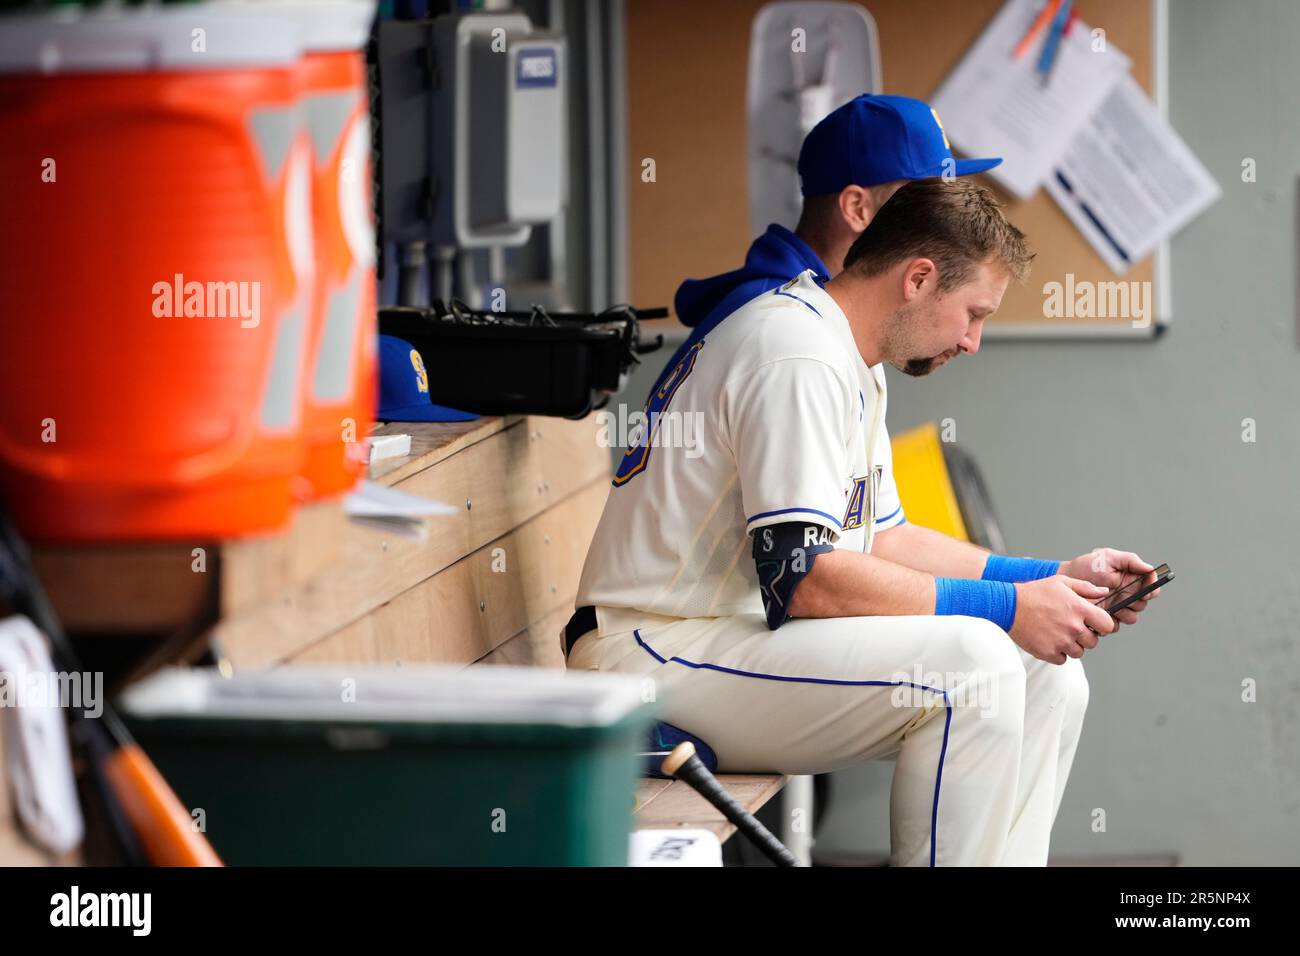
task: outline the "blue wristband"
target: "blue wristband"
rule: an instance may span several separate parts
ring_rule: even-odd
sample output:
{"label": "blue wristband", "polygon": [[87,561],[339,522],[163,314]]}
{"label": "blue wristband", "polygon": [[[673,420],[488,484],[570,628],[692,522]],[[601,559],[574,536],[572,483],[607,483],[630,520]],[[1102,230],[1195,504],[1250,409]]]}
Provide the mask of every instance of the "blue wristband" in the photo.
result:
{"label": "blue wristband", "polygon": [[984,618],[996,624],[1009,633],[1015,617],[1017,600],[1014,583],[1006,582],[936,577],[936,615],[964,615]]}
{"label": "blue wristband", "polygon": [[1044,561],[1025,557],[1012,557],[990,554],[986,562],[981,579],[986,581],[1015,582],[1033,581],[1052,576],[1059,573],[1061,562]]}

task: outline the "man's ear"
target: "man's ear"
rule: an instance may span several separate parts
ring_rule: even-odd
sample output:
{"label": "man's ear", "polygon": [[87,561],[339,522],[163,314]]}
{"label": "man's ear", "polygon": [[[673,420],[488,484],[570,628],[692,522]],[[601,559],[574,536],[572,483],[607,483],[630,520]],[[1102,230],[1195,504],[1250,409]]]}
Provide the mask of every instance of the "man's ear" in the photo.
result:
{"label": "man's ear", "polygon": [[839,192],[838,205],[841,216],[846,226],[856,234],[863,232],[869,224],[876,210],[875,198],[869,189],[855,185],[849,185]]}
{"label": "man's ear", "polygon": [[937,268],[932,260],[922,257],[918,257],[908,262],[904,268],[903,275],[903,293],[904,301],[911,302],[921,295],[926,293],[933,292],[937,284]]}

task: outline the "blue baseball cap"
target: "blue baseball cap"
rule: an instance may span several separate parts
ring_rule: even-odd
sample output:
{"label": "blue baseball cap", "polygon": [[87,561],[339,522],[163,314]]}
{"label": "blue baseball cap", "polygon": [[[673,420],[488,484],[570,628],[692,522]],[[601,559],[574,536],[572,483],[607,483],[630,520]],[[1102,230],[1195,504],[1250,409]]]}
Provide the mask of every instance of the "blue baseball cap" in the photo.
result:
{"label": "blue baseball cap", "polygon": [[1001,164],[1001,158],[955,160],[937,113],[924,101],[901,96],[862,94],[833,111],[806,134],[797,163],[804,197],[838,192],[850,185],[867,187],[889,182],[942,176],[946,172],[958,176],[982,172]]}
{"label": "blue baseball cap", "polygon": [[379,335],[380,387],[378,420],[409,422],[462,422],[478,419],[479,415],[452,409],[431,403],[429,395],[428,376],[421,353],[405,340],[393,336]]}

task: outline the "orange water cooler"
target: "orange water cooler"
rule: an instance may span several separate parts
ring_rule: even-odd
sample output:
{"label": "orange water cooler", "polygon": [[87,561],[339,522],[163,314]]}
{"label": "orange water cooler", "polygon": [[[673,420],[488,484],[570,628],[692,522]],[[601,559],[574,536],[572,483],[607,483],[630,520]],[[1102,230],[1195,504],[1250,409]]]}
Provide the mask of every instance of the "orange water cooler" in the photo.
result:
{"label": "orange water cooler", "polygon": [[[302,18],[276,15],[276,4],[210,4],[5,17],[0,33],[0,236],[7,253],[0,261],[0,492],[29,538],[61,541],[217,538],[273,530],[287,522],[309,476],[322,494],[346,487],[354,473],[341,455],[326,468],[305,420],[318,409],[358,416],[358,438],[369,422],[374,360],[361,317],[373,315],[373,282],[364,252],[369,228],[367,149],[348,124],[324,155],[336,168],[333,192],[323,186],[302,99],[312,77],[304,70]],[[359,197],[340,188],[351,159],[361,164]],[[331,228],[313,229],[313,205]],[[356,233],[345,254],[335,240]],[[351,295],[355,310],[334,303]],[[322,364],[344,351],[349,360]]]}
{"label": "orange water cooler", "polygon": [[317,266],[316,285],[308,334],[308,371],[303,392],[303,415],[306,450],[301,491],[307,499],[334,496],[353,487],[366,468],[364,437],[375,414],[377,390],[377,345],[375,243],[371,197],[370,132],[364,50],[373,14],[373,3],[325,1],[280,3],[303,21],[305,53],[298,69],[303,119],[313,147],[313,213]]}

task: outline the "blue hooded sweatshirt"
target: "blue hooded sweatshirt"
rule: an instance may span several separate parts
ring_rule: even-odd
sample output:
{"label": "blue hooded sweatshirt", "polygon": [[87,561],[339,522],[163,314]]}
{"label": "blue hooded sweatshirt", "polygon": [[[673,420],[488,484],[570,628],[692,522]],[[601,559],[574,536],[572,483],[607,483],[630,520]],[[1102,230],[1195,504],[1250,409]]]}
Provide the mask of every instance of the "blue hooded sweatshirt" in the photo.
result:
{"label": "blue hooded sweatshirt", "polygon": [[650,394],[655,394],[667,375],[686,355],[688,351],[726,318],[755,297],[778,287],[808,269],[815,271],[819,283],[829,280],[828,270],[815,252],[792,231],[773,223],[750,247],[743,267],[711,278],[686,280],[677,291],[674,304],[679,321],[693,330],[662,370]]}

